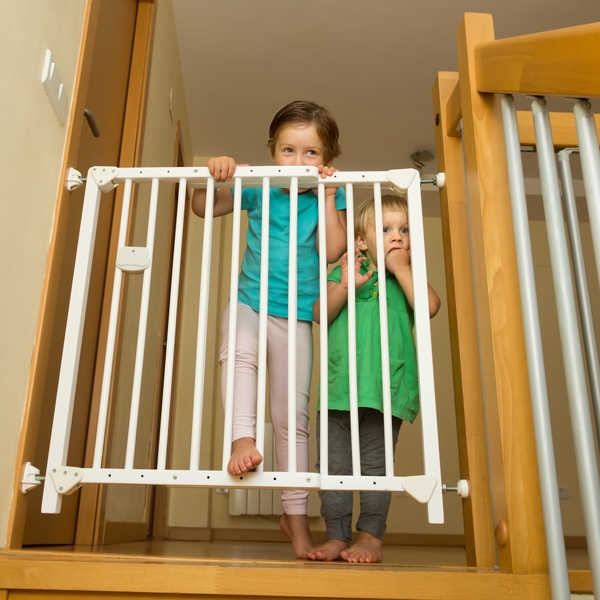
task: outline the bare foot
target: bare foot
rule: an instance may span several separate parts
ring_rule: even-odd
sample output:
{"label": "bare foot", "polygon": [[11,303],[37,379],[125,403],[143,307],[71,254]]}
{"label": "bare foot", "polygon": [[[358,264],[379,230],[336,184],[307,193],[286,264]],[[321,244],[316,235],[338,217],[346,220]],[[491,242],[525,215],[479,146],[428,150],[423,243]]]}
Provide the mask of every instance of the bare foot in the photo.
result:
{"label": "bare foot", "polygon": [[291,539],[295,553],[298,558],[306,559],[309,551],[313,548],[314,544],[310,531],[306,515],[289,515],[285,514],[281,516],[279,524],[285,535]]}
{"label": "bare foot", "polygon": [[365,531],[361,531],[357,541],[346,550],[342,550],[340,554],[341,558],[352,563],[370,563],[381,562],[383,556],[382,549],[382,540]]}
{"label": "bare foot", "polygon": [[263,460],[261,455],[257,450],[254,439],[250,437],[236,439],[232,444],[232,450],[230,459],[226,470],[233,475],[238,475],[248,471],[259,465]]}
{"label": "bare foot", "polygon": [[308,552],[307,557],[312,560],[331,561],[339,559],[342,551],[348,549],[348,542],[334,539],[330,539],[323,544],[312,549]]}

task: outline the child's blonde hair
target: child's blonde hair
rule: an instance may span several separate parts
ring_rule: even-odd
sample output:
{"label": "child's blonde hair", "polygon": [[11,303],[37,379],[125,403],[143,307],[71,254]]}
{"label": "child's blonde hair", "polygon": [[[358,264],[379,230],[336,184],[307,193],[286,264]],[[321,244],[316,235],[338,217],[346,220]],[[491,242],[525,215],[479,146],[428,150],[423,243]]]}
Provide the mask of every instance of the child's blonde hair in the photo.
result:
{"label": "child's blonde hair", "polygon": [[[374,219],[375,213],[375,203],[374,198],[370,198],[357,207],[355,214],[355,237],[359,234],[364,237],[369,226],[369,222]],[[392,211],[408,213],[408,206],[406,198],[393,194],[382,195],[382,211]]]}

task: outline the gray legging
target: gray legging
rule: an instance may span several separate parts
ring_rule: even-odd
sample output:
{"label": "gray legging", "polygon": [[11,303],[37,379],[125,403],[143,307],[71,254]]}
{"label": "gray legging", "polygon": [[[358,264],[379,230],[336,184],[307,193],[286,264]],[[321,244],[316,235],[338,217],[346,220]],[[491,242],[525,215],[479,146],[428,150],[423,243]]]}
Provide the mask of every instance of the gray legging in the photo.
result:
{"label": "gray legging", "polygon": [[[385,476],[385,458],[383,414],[374,408],[358,408],[360,452],[362,475],[377,476]],[[329,410],[328,416],[329,442],[329,475],[352,475],[351,435],[350,430],[350,411]],[[353,492],[319,491],[321,502],[321,514],[326,524],[326,537],[347,542],[352,539],[352,522]],[[391,492],[360,492],[360,516],[356,526],[356,530],[367,532],[381,539],[386,528],[386,521],[391,499]],[[395,449],[402,420],[392,416],[393,448]],[[317,415],[317,443],[318,457],[316,468],[320,472],[320,411]]]}

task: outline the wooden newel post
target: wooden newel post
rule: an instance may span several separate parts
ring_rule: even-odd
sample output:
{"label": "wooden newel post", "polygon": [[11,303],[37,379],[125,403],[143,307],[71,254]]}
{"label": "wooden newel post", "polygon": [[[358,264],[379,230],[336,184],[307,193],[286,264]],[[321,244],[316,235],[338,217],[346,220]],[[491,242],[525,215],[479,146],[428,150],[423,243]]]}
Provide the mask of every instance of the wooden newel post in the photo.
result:
{"label": "wooden newel post", "polygon": [[438,171],[446,174],[446,184],[440,191],[440,198],[452,359],[452,364],[459,453],[460,477],[470,481],[470,497],[463,501],[463,517],[468,566],[492,568],[496,563],[494,543],[494,528],[489,480],[483,400],[479,355],[475,300],[469,232],[469,220],[466,193],[462,143],[452,115],[452,99],[458,91],[458,73],[440,72],[437,77],[433,89],[433,117],[435,128]]}
{"label": "wooden newel post", "polygon": [[491,15],[466,13],[460,25],[457,34],[461,105],[474,266],[484,398],[485,402],[498,558],[501,571],[519,573],[544,573],[548,571],[524,337],[508,179],[500,103],[496,95],[479,93],[476,87],[475,48],[478,44],[495,40]]}

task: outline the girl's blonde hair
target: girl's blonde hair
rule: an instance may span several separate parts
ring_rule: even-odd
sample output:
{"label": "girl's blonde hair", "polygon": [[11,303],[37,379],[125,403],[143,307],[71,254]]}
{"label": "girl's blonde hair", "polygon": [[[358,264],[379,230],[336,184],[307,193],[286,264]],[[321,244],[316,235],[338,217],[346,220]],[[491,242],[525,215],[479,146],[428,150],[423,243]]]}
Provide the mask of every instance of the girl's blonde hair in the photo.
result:
{"label": "girl's blonde hair", "polygon": [[307,101],[294,101],[280,109],[273,119],[269,129],[269,137],[267,145],[273,155],[277,137],[282,128],[293,125],[304,126],[315,125],[317,132],[324,146],[324,161],[328,165],[343,152],[339,143],[339,132],[337,123],[328,109],[313,102]]}
{"label": "girl's blonde hair", "polygon": [[[355,237],[359,234],[364,237],[369,227],[369,223],[375,217],[375,205],[374,198],[370,198],[358,206],[355,212]],[[406,198],[393,194],[382,195],[382,211],[395,211],[408,213],[408,207]]]}

